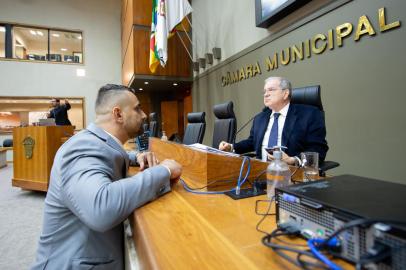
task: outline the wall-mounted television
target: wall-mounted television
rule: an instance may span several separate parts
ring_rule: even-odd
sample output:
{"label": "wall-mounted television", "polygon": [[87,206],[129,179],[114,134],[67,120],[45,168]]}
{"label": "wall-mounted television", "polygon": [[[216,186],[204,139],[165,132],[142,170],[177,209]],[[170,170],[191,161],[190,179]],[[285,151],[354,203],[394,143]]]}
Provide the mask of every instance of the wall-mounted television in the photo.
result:
{"label": "wall-mounted television", "polygon": [[267,28],[274,23],[280,20],[295,10],[299,8],[312,0],[255,0],[256,20],[256,27]]}

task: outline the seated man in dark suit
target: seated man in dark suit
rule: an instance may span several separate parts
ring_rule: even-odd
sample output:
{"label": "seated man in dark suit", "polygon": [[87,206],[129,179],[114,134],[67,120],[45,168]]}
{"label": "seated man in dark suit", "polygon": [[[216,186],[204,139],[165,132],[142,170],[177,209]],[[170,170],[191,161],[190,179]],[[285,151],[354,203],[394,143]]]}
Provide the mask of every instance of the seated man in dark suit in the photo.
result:
{"label": "seated man in dark suit", "polygon": [[54,97],[51,101],[53,109],[47,114],[47,118],[54,118],[55,120],[56,125],[71,125],[71,123],[68,117],[67,111],[71,108],[71,106],[68,101],[69,100],[65,99],[65,104],[61,105],[59,99],[55,98]]}
{"label": "seated man in dark suit", "polygon": [[287,79],[279,77],[271,77],[265,80],[264,93],[264,103],[267,108],[255,116],[249,137],[233,145],[222,141],[219,146],[219,150],[230,151],[234,150],[237,153],[244,153],[256,150],[256,156],[264,161],[267,161],[267,156],[272,159],[272,155],[267,155],[265,148],[281,145],[287,147],[282,157],[288,164],[293,165],[299,161],[298,157],[301,152],[318,152],[320,161],[324,161],[328,148],[326,138],[326,131],[324,117],[318,108],[311,106],[299,104],[291,104],[290,100],[292,88],[290,83]]}

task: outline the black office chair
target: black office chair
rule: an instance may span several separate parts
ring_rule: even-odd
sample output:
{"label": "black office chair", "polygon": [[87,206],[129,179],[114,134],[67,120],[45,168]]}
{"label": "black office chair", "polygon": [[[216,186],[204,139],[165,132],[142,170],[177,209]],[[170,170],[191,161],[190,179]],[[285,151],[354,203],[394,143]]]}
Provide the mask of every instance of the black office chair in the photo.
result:
{"label": "black office chair", "polygon": [[3,147],[13,147],[13,140],[11,139],[5,139],[3,142]]}
{"label": "black office chair", "polygon": [[159,130],[157,118],[157,113],[155,112],[151,112],[149,116],[149,127],[150,137],[159,137],[158,134]]}
{"label": "black office chair", "polygon": [[218,148],[221,141],[225,141],[230,143],[234,143],[235,136],[237,123],[233,109],[233,103],[234,102],[230,101],[222,104],[215,105],[213,109],[215,115],[217,119],[216,119],[214,124],[213,139],[212,145],[214,148]]}
{"label": "black office chair", "polygon": [[146,131],[150,132],[149,131],[149,126],[147,122],[144,122],[142,125],[144,133]]}
{"label": "black office chair", "polygon": [[204,137],[206,124],[205,119],[205,112],[192,112],[187,115],[188,121],[183,140],[183,144],[189,145],[190,144],[198,143],[202,143]]}
{"label": "black office chair", "polygon": [[[292,89],[291,103],[298,104],[302,104],[314,106],[318,108],[319,110],[323,112],[323,118],[324,116],[324,112],[322,103],[321,98],[320,85],[314,85],[316,86],[311,86]],[[325,176],[325,171],[338,167],[340,164],[334,161],[323,161],[319,166],[319,172],[320,176]]]}

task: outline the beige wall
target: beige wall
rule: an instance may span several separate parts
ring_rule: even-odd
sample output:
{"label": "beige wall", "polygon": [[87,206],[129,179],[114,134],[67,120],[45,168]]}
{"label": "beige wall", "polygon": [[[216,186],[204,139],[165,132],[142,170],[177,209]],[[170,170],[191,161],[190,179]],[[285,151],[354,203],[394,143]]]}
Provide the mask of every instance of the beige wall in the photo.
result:
{"label": "beige wall", "polygon": [[[67,29],[78,29],[83,31],[84,53],[84,65],[77,65],[8,61],[0,61],[0,92],[2,96],[72,96],[85,97],[86,111],[86,125],[95,119],[94,104],[98,88],[107,83],[121,83],[121,77],[121,33],[120,24],[121,0],[106,0],[102,1],[92,0],[85,1],[73,0],[69,1],[55,0],[20,1],[10,0],[1,0],[0,20],[4,22],[12,22],[24,24]],[[76,77],[76,69],[86,69],[86,77]]]}
{"label": "beige wall", "polygon": [[[406,55],[403,48],[406,43],[406,29],[403,25],[395,30],[380,33],[378,25],[378,8],[386,7],[387,21],[391,22],[395,20],[406,21],[406,2],[402,0],[385,1],[381,0],[356,0],[334,10],[270,42],[251,47],[242,53],[231,56],[232,62],[224,61],[195,78],[193,93],[194,111],[206,111],[208,124],[204,143],[210,144],[214,118],[212,111],[212,105],[233,99],[239,127],[259,111],[263,105],[262,96],[263,80],[269,76],[284,76],[290,79],[295,87],[320,84],[322,91],[322,99],[326,114],[327,138],[330,148],[327,159],[340,162],[341,166],[330,173],[335,174],[350,173],[375,178],[405,183],[403,168],[403,158],[406,151],[406,121],[404,121],[406,93],[404,85],[404,72],[406,68]],[[363,36],[359,42],[354,41],[355,29],[349,38],[344,40],[344,45],[322,53],[268,72],[265,67],[264,59],[283,49],[306,40],[320,33],[327,34],[328,30],[349,21],[356,27],[359,17],[366,14],[377,32],[374,37]],[[252,9],[247,9],[248,13],[241,11],[241,7],[236,7],[232,16],[242,25],[249,25],[239,28],[226,23],[218,24],[219,32],[224,32],[228,29],[228,38],[242,44],[251,44],[262,39],[262,33],[253,38],[253,33],[258,31],[252,18]],[[261,62],[262,74],[225,87],[221,87],[221,75],[257,61]],[[209,13],[212,18],[218,18],[223,10],[209,7],[198,8],[194,5],[194,14],[198,17],[207,17]],[[216,44],[226,52],[234,50],[226,41]],[[248,127],[238,136],[237,140],[248,137]],[[207,20],[208,28],[212,27],[214,22]]]}

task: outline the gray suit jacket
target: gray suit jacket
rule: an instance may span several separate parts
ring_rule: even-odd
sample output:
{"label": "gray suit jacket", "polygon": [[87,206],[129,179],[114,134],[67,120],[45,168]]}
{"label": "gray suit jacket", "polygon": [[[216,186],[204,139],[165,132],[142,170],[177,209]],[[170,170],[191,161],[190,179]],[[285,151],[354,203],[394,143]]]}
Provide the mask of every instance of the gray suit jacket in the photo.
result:
{"label": "gray suit jacket", "polygon": [[129,160],[127,154],[115,140],[100,128],[91,123],[88,128],[78,133],[61,146],[55,157],[51,173],[50,184],[45,201],[43,227],[39,242],[36,261],[31,269],[123,269],[123,230],[122,221],[138,207],[154,199],[170,190],[168,170],[162,166],[156,166],[134,176],[126,178]]}

